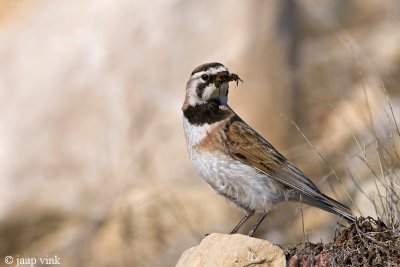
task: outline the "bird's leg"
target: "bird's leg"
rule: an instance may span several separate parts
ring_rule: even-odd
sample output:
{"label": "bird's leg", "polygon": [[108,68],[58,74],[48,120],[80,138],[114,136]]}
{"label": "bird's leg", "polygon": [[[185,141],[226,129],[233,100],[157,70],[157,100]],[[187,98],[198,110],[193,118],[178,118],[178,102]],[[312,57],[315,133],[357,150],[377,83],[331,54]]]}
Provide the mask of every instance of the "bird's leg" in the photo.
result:
{"label": "bird's leg", "polygon": [[264,214],[259,217],[259,218],[253,226],[251,230],[249,231],[248,236],[251,236],[251,238],[258,227],[264,219],[265,218],[267,214]]}
{"label": "bird's leg", "polygon": [[254,211],[248,211],[246,214],[239,222],[235,227],[230,233],[230,234],[234,234],[238,232],[238,231],[245,222],[246,222],[252,215],[253,217]]}

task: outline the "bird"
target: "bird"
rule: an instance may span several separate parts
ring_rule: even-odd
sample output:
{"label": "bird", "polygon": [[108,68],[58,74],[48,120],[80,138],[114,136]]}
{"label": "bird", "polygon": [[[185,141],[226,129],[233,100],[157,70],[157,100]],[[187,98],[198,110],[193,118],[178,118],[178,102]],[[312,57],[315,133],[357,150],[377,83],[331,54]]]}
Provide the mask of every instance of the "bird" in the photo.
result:
{"label": "bird", "polygon": [[243,82],[237,74],[230,72],[223,64],[216,62],[202,64],[195,68],[192,72],[186,86],[186,95],[182,106],[183,116],[183,127],[189,156],[196,171],[215,191],[245,211],[245,215],[229,234],[236,234],[246,221],[255,214],[259,216],[255,223],[247,234],[253,236],[257,228],[276,205],[284,201],[299,201],[342,217],[351,223],[356,219],[348,207],[322,193],[312,181],[297,167],[286,158],[265,139],[237,115],[228,105],[229,82]]}

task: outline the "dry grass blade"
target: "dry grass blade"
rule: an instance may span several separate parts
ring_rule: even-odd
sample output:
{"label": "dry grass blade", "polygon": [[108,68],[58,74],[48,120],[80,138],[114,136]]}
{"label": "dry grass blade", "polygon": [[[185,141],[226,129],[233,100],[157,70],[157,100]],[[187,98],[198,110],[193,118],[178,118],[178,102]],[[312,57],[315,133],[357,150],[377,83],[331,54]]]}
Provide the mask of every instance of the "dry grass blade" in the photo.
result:
{"label": "dry grass blade", "polygon": [[392,105],[390,99],[390,98],[387,92],[383,82],[381,83],[381,87],[386,97],[387,102],[390,109],[394,125],[395,125],[396,132],[400,137],[400,132],[399,127],[397,123],[396,117],[395,117]]}
{"label": "dry grass blade", "polygon": [[337,180],[342,186],[348,198],[356,208],[360,213],[360,210],[348,192],[343,183],[341,179],[338,175],[333,167],[330,163],[316,148],[312,143],[305,135],[301,130],[299,126],[293,121],[288,119],[287,117],[282,114],[280,114],[283,118],[290,122],[295,126],[297,130],[307,142],[313,150],[313,151],[317,153],[318,155],[324,162],[330,170]]}
{"label": "dry grass blade", "polygon": [[[348,129],[352,129],[351,125],[349,123],[342,112],[337,109],[335,105],[334,105],[328,101],[317,95],[315,97],[321,101],[329,106],[333,111],[339,115],[339,116],[343,121],[347,128]],[[366,152],[366,150],[365,143],[363,147],[361,146],[359,141],[358,140],[354,131],[355,130],[351,130],[351,133],[352,137],[361,153],[365,156]]]}

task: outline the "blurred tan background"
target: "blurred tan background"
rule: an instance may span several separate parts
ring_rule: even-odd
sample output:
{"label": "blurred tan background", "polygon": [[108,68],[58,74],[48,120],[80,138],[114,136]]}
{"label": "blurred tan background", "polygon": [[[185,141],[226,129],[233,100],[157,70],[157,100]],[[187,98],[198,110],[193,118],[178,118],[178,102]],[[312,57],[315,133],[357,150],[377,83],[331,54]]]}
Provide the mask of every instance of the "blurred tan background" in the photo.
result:
{"label": "blurred tan background", "polygon": [[[189,161],[183,134],[181,109],[187,80],[193,68],[205,62],[218,61],[240,76],[245,82],[230,90],[230,105],[251,125],[308,174],[323,191],[352,207],[356,214],[376,216],[373,199],[378,195],[375,175],[386,179],[389,174],[399,178],[398,165],[399,142],[393,116],[400,122],[400,2],[395,0],[382,1],[366,0],[317,1],[305,0],[260,1],[210,1],[163,0],[145,1],[120,0],[56,1],[0,0],[0,266],[6,266],[4,256],[22,257],[59,256],[63,266],[173,266],[184,250],[198,243],[205,234],[213,232],[229,232],[242,216],[241,212],[213,192],[194,172]],[[293,244],[307,239],[315,241],[332,239],[338,218],[316,209],[285,203],[267,217],[257,236],[274,242]],[[378,142],[392,149],[387,153],[376,154]],[[291,121],[296,123],[314,146],[310,146]],[[390,96],[391,110],[382,85]],[[304,216],[304,233],[302,223],[302,212]]]}

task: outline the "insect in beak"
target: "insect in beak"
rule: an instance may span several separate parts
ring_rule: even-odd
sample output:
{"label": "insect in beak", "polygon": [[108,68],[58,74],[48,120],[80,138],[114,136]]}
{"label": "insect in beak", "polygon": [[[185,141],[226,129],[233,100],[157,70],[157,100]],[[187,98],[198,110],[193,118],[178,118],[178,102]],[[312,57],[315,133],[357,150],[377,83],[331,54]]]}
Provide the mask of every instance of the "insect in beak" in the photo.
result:
{"label": "insect in beak", "polygon": [[238,86],[239,81],[242,82],[244,81],[241,79],[240,78],[237,74],[231,73],[230,75],[229,73],[230,80],[228,81],[235,81],[237,86]]}
{"label": "insect in beak", "polygon": [[243,82],[237,74],[225,72],[223,73],[217,74],[215,82],[226,82],[235,81],[238,86],[239,81],[242,82]]}

